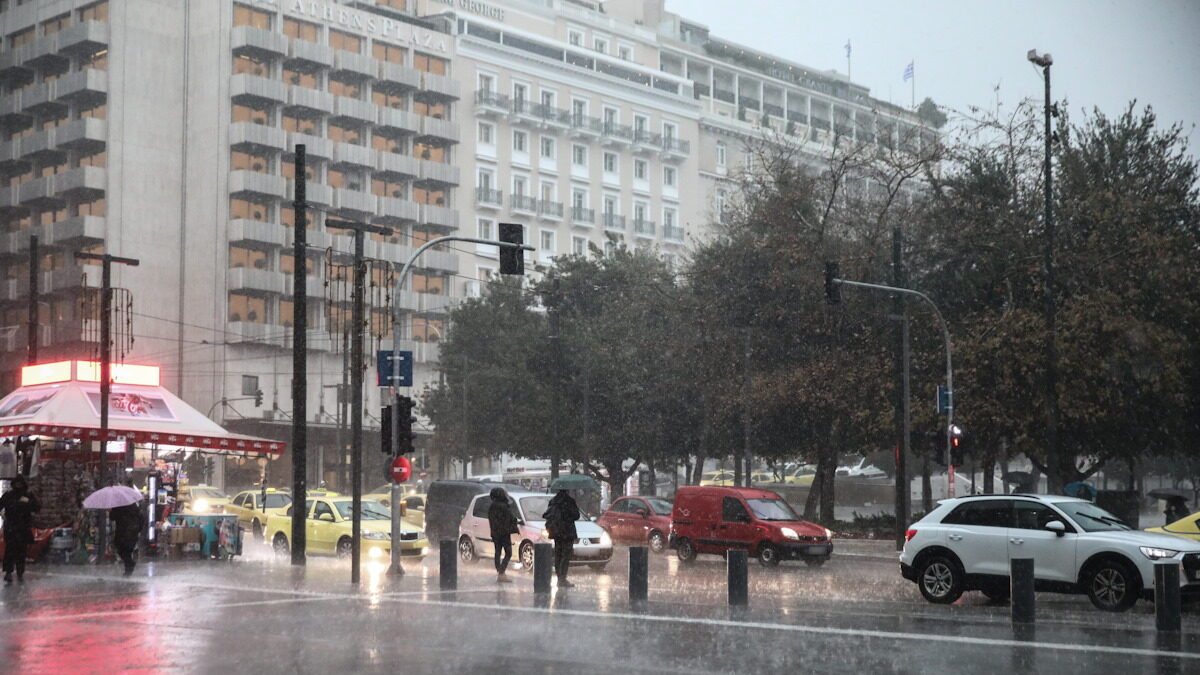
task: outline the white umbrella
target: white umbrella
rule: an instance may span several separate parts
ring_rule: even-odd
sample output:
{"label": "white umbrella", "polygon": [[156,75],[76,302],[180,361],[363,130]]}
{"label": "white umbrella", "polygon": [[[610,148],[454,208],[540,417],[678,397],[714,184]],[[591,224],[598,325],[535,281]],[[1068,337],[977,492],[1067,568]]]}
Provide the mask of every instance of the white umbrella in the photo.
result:
{"label": "white umbrella", "polygon": [[109,486],[95,491],[84,500],[83,507],[90,509],[109,509],[137,503],[143,499],[142,494],[134,488],[126,486]]}

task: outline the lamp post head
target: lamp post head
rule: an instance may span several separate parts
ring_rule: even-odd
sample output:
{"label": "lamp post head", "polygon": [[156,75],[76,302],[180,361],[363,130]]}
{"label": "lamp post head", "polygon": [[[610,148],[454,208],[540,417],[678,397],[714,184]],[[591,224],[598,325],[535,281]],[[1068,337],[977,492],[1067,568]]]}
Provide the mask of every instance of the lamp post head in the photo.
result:
{"label": "lamp post head", "polygon": [[1050,67],[1053,63],[1052,54],[1046,53],[1039,55],[1036,49],[1032,49],[1027,52],[1027,60],[1036,65],[1045,68]]}

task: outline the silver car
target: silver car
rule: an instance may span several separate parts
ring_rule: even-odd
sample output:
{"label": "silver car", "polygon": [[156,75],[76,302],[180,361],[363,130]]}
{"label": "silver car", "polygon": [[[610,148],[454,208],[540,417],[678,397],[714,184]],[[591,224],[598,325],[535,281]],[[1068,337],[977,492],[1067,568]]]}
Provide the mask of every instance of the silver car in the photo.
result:
{"label": "silver car", "polygon": [[[523,569],[532,571],[535,543],[553,543],[546,530],[543,516],[553,495],[530,492],[509,492],[510,504],[519,523],[519,533],[512,535],[514,554]],[[475,496],[460,523],[458,545],[460,560],[469,562],[494,556],[495,549],[491,537],[487,513],[492,500],[487,493]],[[573,549],[571,565],[587,565],[597,570],[603,569],[611,559],[613,548],[611,538],[603,529],[581,512],[580,520],[576,524],[578,538]]]}

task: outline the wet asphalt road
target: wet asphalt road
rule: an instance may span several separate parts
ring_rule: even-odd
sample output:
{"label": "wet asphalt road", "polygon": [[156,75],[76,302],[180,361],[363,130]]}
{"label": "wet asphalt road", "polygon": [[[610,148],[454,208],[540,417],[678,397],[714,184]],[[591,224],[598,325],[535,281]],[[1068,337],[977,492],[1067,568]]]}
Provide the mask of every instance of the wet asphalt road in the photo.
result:
{"label": "wet asphalt road", "polygon": [[652,556],[649,604],[634,607],[627,599],[626,551],[621,547],[606,572],[574,571],[575,589],[556,589],[548,598],[534,595],[529,575],[513,572],[514,584],[497,584],[489,563],[461,566],[458,592],[439,592],[436,552],[400,580],[383,576],[384,565],[367,564],[360,588],[350,586],[348,562],[312,558],[306,568],[294,568],[255,551],[235,562],[152,563],[140,566],[134,577],[124,580],[115,567],[32,566],[24,585],[0,589],[0,671],[22,673],[196,672],[200,673],[479,672],[595,673],[608,672],[783,672],[794,671],[877,673],[1200,673],[1200,608],[1187,607],[1182,635],[1165,640],[1156,636],[1152,604],[1143,601],[1129,614],[1097,613],[1084,597],[1038,594],[1038,623],[1032,632],[1016,634],[1008,620],[1009,608],[971,592],[953,607],[925,604],[914,585],[901,579],[888,543],[842,543],[834,559],[817,570],[793,562],[771,570],[750,564],[750,607],[734,611],[727,606],[724,561],[714,557],[683,568],[672,556]]}

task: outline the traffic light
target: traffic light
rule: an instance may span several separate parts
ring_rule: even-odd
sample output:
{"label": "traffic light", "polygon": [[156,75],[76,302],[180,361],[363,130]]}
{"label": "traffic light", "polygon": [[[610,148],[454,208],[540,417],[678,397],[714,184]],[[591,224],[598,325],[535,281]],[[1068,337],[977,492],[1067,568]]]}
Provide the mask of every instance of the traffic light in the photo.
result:
{"label": "traffic light", "polygon": [[[500,274],[524,275],[524,250],[518,247],[504,246],[499,250]],[[500,223],[500,242],[515,244],[519,246],[523,244],[523,229],[521,225],[516,223]]]}
{"label": "traffic light", "polygon": [[955,425],[950,426],[951,463],[955,466],[961,466],[964,462],[965,446],[963,440],[964,435],[962,429]]}
{"label": "traffic light", "polygon": [[381,450],[384,455],[391,456],[392,452],[392,406],[388,405],[381,408]]}
{"label": "traffic light", "polygon": [[399,398],[398,402],[399,408],[399,427],[397,431],[399,439],[399,454],[403,455],[414,452],[413,440],[414,442],[413,427],[413,423],[416,419],[412,415],[412,411],[415,406],[415,401],[409,397],[405,396]]}
{"label": "traffic light", "polygon": [[255,407],[261,407],[263,402],[263,393],[261,389],[257,389],[254,395]]}
{"label": "traffic light", "polygon": [[825,262],[825,290],[827,301],[831,304],[838,304],[840,301],[840,289],[835,280],[839,278],[839,264],[836,262]]}

